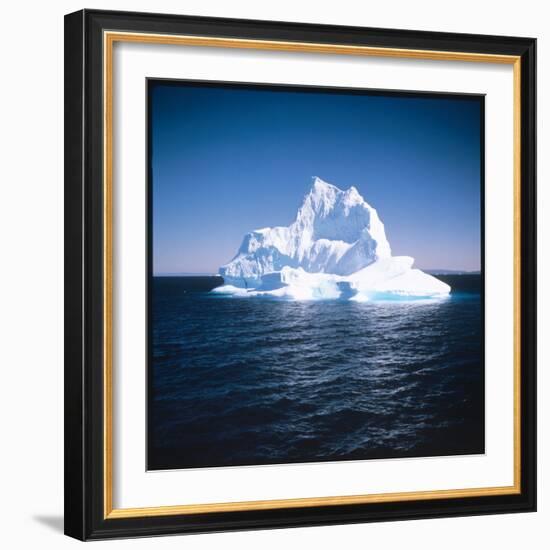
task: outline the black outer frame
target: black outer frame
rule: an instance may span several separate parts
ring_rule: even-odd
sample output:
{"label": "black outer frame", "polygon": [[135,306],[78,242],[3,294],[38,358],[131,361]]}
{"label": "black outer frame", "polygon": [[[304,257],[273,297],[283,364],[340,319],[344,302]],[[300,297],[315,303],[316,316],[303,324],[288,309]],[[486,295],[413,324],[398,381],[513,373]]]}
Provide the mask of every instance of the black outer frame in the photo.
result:
{"label": "black outer frame", "polygon": [[[65,534],[83,540],[301,526],[536,511],[536,123],[536,39],[366,28],[91,10],[83,10],[65,16]],[[103,67],[103,30],[307,42],[333,44],[515,55],[521,57],[521,437],[521,494],[514,495],[456,498],[372,504],[360,504],[151,517],[104,519],[103,450]]]}

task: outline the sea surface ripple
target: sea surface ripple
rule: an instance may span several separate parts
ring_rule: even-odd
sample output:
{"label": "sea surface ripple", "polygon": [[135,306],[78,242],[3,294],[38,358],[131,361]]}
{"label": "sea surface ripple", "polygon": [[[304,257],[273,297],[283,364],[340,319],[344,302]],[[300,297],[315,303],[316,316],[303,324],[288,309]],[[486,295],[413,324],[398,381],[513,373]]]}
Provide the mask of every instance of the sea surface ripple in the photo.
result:
{"label": "sea surface ripple", "polygon": [[205,290],[212,281],[191,281],[187,278],[153,278],[152,327],[150,344],[148,434],[148,469],[225,466],[484,453],[484,384],[480,277],[456,278],[450,298],[428,302],[357,303],[346,301],[294,302],[256,299],[228,298]]}

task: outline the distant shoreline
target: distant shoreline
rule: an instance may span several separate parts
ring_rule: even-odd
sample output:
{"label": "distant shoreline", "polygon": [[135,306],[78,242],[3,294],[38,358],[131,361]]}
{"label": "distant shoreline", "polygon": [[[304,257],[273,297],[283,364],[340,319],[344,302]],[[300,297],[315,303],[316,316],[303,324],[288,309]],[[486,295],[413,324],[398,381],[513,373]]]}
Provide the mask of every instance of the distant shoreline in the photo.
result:
{"label": "distant shoreline", "polygon": [[470,271],[462,270],[437,269],[426,269],[418,268],[427,273],[433,275],[481,275],[481,270],[474,270]]}

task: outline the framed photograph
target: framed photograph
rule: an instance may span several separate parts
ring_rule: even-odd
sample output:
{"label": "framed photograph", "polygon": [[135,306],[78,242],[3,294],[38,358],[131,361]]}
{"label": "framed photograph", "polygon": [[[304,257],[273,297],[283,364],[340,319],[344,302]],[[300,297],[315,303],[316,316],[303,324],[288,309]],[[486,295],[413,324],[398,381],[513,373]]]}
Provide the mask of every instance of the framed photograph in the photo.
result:
{"label": "framed photograph", "polygon": [[66,237],[65,458],[65,533],[81,540],[529,511],[536,510],[535,39],[85,10],[65,16],[65,216]]}

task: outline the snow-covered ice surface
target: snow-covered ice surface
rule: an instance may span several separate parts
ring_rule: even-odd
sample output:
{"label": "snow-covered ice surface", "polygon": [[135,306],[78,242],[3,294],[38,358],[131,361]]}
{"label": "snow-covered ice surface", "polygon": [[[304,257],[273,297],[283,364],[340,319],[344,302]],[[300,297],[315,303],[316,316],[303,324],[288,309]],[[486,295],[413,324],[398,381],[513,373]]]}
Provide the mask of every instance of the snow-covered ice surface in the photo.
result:
{"label": "snow-covered ice surface", "polygon": [[392,256],[390,245],[386,238],[384,225],[375,209],[368,204],[353,186],[344,191],[316,177],[311,190],[305,197],[294,222],[288,226],[258,229],[246,234],[235,258],[218,270],[225,284],[211,292],[241,297],[267,297],[295,300],[345,299],[359,301],[429,299],[447,297],[451,288],[438,279],[412,267],[414,260],[407,256]]}

